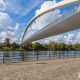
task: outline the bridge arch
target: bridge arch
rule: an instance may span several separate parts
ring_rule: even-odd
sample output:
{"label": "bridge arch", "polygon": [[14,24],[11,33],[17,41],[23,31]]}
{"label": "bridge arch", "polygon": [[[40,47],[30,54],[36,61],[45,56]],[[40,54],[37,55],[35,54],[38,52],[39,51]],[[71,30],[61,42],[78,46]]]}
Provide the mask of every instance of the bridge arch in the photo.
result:
{"label": "bridge arch", "polygon": [[[63,1],[62,1],[48,8],[48,9],[41,13],[32,18],[31,20],[26,27],[26,28],[23,34],[22,41],[22,43],[25,35],[25,34],[27,31],[30,25],[37,19],[43,15],[49,12],[53,11],[57,9],[71,5],[75,4],[80,3],[80,0],[65,0]],[[20,45],[21,45],[21,44],[20,43]]]}

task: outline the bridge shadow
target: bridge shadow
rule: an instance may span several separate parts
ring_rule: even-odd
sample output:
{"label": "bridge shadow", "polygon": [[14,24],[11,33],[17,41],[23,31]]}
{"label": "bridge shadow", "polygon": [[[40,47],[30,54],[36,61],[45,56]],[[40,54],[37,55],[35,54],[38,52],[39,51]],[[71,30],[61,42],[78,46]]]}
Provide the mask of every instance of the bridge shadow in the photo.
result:
{"label": "bridge shadow", "polygon": [[49,64],[47,63],[35,63],[38,64]]}
{"label": "bridge shadow", "polygon": [[[9,64],[5,64],[8,65],[29,65],[27,64],[21,64],[17,63],[19,64],[15,63],[11,63]],[[33,64],[49,64],[47,63],[30,63]]]}

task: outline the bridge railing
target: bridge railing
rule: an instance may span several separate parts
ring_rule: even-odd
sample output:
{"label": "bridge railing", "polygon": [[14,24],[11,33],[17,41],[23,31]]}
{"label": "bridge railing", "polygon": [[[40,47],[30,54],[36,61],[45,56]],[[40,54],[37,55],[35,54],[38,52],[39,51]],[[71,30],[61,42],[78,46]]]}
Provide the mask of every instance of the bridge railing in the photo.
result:
{"label": "bridge railing", "polygon": [[28,38],[29,39],[40,33],[49,28],[49,26],[53,26],[68,18],[73,15],[79,12],[80,12],[80,4],[74,7],[74,8],[62,15],[58,18],[49,24],[44,27],[40,30],[38,31],[33,35]]}
{"label": "bridge railing", "polygon": [[[37,32],[33,35],[31,37],[35,36],[36,35],[49,28],[49,26],[53,25],[51,26],[53,26],[60,22],[64,20],[77,13],[80,11],[80,4],[78,5],[69,11],[62,15],[58,18],[43,28]],[[29,36],[29,38],[30,38],[30,37]]]}

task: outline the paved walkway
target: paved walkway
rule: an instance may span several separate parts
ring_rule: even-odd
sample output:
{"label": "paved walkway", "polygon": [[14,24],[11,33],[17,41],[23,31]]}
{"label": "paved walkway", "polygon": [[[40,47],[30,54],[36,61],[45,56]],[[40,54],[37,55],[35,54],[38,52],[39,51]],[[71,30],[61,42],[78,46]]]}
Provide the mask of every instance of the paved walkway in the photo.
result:
{"label": "paved walkway", "polygon": [[13,63],[7,64],[1,64],[0,67],[0,80],[78,80],[78,72],[80,72],[80,57],[76,58],[70,58],[66,59],[68,58],[63,59],[59,59],[45,60],[36,61],[28,62]]}

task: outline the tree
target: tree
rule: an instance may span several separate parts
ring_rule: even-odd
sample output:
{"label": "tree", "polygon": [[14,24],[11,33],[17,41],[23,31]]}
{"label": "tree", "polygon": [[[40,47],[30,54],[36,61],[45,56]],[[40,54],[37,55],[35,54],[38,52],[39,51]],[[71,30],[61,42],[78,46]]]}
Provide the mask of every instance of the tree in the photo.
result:
{"label": "tree", "polygon": [[72,47],[72,44],[68,44],[67,47],[67,49],[68,47],[70,51]]}
{"label": "tree", "polygon": [[9,43],[9,40],[11,39],[7,38],[5,39],[5,43]]}
{"label": "tree", "polygon": [[76,43],[74,46],[76,49],[77,50],[80,46],[80,44]]}
{"label": "tree", "polygon": [[33,44],[32,43],[28,43],[24,45],[24,49],[29,50],[31,50],[33,48]]}
{"label": "tree", "polygon": [[30,49],[31,47],[32,49],[33,45],[32,43],[28,43]]}
{"label": "tree", "polygon": [[52,44],[48,44],[48,49],[51,50],[52,50]]}
{"label": "tree", "polygon": [[3,43],[2,46],[2,47],[6,47],[7,45]]}
{"label": "tree", "polygon": [[0,44],[0,48],[1,50],[3,46],[1,42]]}
{"label": "tree", "polygon": [[49,45],[45,44],[43,46],[45,50],[48,50],[48,46]]}
{"label": "tree", "polygon": [[13,42],[10,47],[10,49],[14,49],[18,48],[18,44],[15,42]]}
{"label": "tree", "polygon": [[11,39],[7,38],[6,37],[5,42],[6,46],[10,47],[10,45],[9,40]]}
{"label": "tree", "polygon": [[57,43],[53,43],[52,46],[53,50],[57,50]]}
{"label": "tree", "polygon": [[14,50],[15,48],[14,47],[10,47],[10,50]]}
{"label": "tree", "polygon": [[60,50],[60,45],[58,43],[57,46],[58,50]]}
{"label": "tree", "polygon": [[42,45],[38,42],[35,42],[34,45],[34,50],[41,50],[42,49]]}
{"label": "tree", "polygon": [[61,43],[60,42],[60,47],[61,49],[65,49],[66,45],[67,44]]}
{"label": "tree", "polygon": [[30,45],[26,44],[24,45],[24,49],[29,50],[29,46]]}

